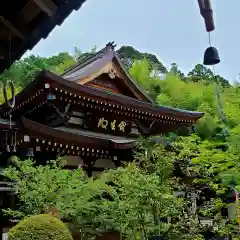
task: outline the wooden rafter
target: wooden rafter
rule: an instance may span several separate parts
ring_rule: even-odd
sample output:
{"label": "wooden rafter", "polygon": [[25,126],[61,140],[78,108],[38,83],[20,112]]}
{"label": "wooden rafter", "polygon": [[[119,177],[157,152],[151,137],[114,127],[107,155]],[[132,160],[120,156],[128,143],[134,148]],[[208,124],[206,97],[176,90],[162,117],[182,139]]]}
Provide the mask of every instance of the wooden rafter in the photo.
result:
{"label": "wooden rafter", "polygon": [[31,1],[29,1],[26,5],[20,12],[17,18],[20,21],[25,21],[23,22],[28,23],[34,19],[41,11],[41,9],[37,6],[35,2]]}
{"label": "wooden rafter", "polygon": [[0,16],[0,22],[6,26],[4,27],[6,27],[15,35],[21,39],[24,40],[24,36],[11,22],[7,20],[2,16]]}
{"label": "wooden rafter", "polygon": [[54,16],[58,8],[53,2],[52,0],[33,0],[38,7],[43,11],[50,17]]}

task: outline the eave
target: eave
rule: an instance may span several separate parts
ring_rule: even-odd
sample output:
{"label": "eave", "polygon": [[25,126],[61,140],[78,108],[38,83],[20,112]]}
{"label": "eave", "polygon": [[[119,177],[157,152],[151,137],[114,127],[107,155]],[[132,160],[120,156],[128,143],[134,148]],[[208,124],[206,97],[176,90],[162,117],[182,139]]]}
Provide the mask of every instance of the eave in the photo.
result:
{"label": "eave", "polygon": [[[60,152],[64,151],[69,154],[78,155],[82,153],[97,154],[95,153],[104,154],[109,154],[110,150],[132,149],[136,142],[132,139],[128,139],[124,137],[107,136],[103,134],[99,134],[92,132],[81,130],[70,131],[70,129],[65,130],[61,128],[53,128],[46,126],[25,118],[22,118],[21,120],[25,134],[35,141],[35,145],[43,144],[43,143],[47,145],[50,150],[54,149]],[[18,139],[19,144],[25,141],[23,139]]]}
{"label": "eave", "polygon": [[[61,92],[74,103],[78,104],[87,103],[85,104],[98,106],[103,109],[107,107],[109,111],[113,111],[120,114],[123,112],[127,116],[132,116],[141,119],[162,121],[163,123],[166,121],[171,122],[175,122],[188,125],[192,125],[199,119],[204,116],[204,113],[200,112],[189,111],[178,109],[162,106],[158,106],[142,101],[120,95],[108,93],[98,89],[78,84],[74,82],[67,81],[61,77],[54,74],[48,71],[42,71],[33,82],[32,82],[21,92],[16,97],[16,107],[13,109],[12,114],[23,109],[35,99],[38,98],[42,102],[46,102],[46,95],[49,89],[45,89],[45,84],[49,84],[53,92],[54,91]],[[2,114],[6,117],[9,113],[6,105],[2,105]],[[31,112],[31,109],[27,110]]]}
{"label": "eave", "polygon": [[3,0],[0,5],[1,11],[0,22],[0,26],[2,30],[1,34],[0,57],[0,73],[11,66],[12,63],[22,57],[22,56],[27,50],[31,50],[42,38],[45,39],[54,28],[62,24],[63,22],[73,10],[78,10],[86,0],[73,0],[69,1],[49,0],[30,0],[26,1],[20,0],[17,1],[13,0]]}
{"label": "eave", "polygon": [[146,91],[140,87],[136,81],[134,81],[125,68],[122,63],[117,52],[114,52],[114,56],[113,60],[116,61],[118,65],[119,65],[122,72],[126,77],[126,78],[130,80],[127,83],[125,80],[125,82],[131,89],[135,89],[135,90],[140,97],[147,102],[148,102],[153,104],[153,100],[149,97]]}

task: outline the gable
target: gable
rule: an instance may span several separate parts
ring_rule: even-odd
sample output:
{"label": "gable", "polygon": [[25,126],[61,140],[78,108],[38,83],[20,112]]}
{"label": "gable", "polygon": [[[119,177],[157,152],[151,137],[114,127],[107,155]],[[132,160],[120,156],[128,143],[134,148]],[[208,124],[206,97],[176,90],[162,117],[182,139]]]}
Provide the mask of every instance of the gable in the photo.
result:
{"label": "gable", "polygon": [[119,94],[139,100],[123,83],[121,78],[117,77],[116,77],[113,79],[109,77],[109,74],[103,74],[98,77],[92,80],[85,84],[87,86],[93,87],[101,90],[115,94]]}
{"label": "gable", "polygon": [[115,81],[111,81],[113,80],[109,78],[108,74],[103,74],[98,77],[87,83],[85,85],[101,89],[111,92],[125,95],[122,93],[117,80]]}
{"label": "gable", "polygon": [[116,70],[115,70],[112,62],[108,62],[98,68],[94,69],[92,72],[87,75],[83,77],[81,77],[76,81],[75,82],[82,85],[88,84],[90,82],[94,80],[103,74],[108,74],[114,71],[115,77],[117,74]]}
{"label": "gable", "polygon": [[[69,81],[74,82],[78,84],[85,85],[97,88],[108,91],[117,93],[131,97],[144,102],[153,103],[151,99],[146,93],[131,77],[124,67],[118,55],[114,50],[114,46],[110,42],[106,47],[98,52],[93,56],[92,56],[85,61],[76,65],[61,75],[64,78]],[[105,80],[103,81],[101,76],[105,76]],[[106,75],[109,75],[107,80]]]}
{"label": "gable", "polygon": [[100,89],[108,92],[115,93],[134,98],[138,100],[146,101],[147,100],[140,95],[142,94],[140,94],[129,86],[129,77],[125,75],[123,71],[121,71],[121,67],[112,61],[107,63],[103,66],[103,67],[95,71],[91,74],[76,81],[76,83]]}

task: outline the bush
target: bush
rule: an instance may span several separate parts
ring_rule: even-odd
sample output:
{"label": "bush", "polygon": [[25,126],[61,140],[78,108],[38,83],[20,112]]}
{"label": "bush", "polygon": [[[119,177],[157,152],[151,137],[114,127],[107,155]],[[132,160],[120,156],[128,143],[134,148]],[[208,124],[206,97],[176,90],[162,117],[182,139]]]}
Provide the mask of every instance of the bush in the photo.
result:
{"label": "bush", "polygon": [[8,232],[8,240],[73,240],[73,239],[69,230],[65,224],[57,218],[51,215],[47,214],[43,214],[39,215],[36,215],[28,217],[27,217],[22,220]]}

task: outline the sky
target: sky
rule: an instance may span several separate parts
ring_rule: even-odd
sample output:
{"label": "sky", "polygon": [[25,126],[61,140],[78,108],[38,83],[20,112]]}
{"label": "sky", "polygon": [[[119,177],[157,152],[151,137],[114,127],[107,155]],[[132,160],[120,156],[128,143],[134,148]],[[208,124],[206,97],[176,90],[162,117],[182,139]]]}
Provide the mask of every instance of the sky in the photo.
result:
{"label": "sky", "polygon": [[[155,54],[164,65],[168,67],[174,62],[178,64],[181,70],[186,73],[194,67],[197,63],[202,63],[204,51],[208,46],[208,34],[205,30],[205,26],[198,7],[197,0],[103,0],[99,1],[95,0],[87,0],[79,10],[74,12],[64,21],[62,25],[55,28],[44,41],[42,40],[29,52],[25,56],[32,54],[43,56],[49,56],[54,55],[60,52],[73,52],[74,47],[79,48],[82,52],[91,50],[93,46],[97,46],[98,49],[103,47],[110,41],[114,41],[119,47],[123,45],[130,45],[142,52],[147,52]],[[240,80],[239,76],[240,70],[240,62],[239,58],[240,54],[240,0],[230,0],[231,4],[227,4],[227,0],[212,0],[216,29],[211,33],[212,39],[212,45],[218,48],[221,60],[221,63],[216,66],[216,72],[230,81]]]}

